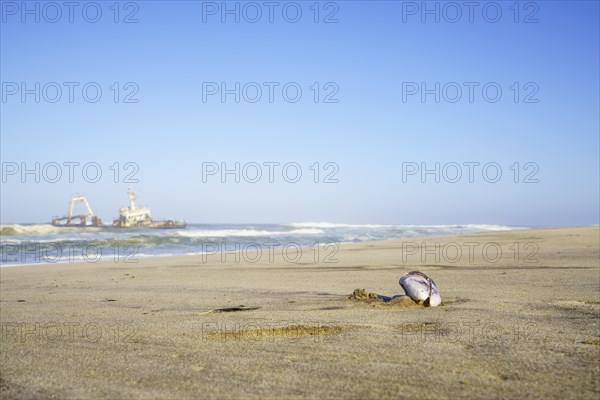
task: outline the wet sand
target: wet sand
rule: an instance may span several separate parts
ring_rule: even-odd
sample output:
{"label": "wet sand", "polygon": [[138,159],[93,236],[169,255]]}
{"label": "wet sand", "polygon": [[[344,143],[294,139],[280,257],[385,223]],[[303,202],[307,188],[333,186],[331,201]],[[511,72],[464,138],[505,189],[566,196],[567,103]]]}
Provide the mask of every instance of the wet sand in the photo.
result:
{"label": "wet sand", "polygon": [[[0,398],[27,398],[357,398],[596,398],[600,397],[600,229],[596,227],[575,228],[525,230],[348,244],[337,248],[304,249],[298,262],[276,250],[272,254],[244,254],[237,263],[231,253],[223,263],[221,254],[143,259],[138,263],[110,262],[0,268]],[[417,269],[434,278],[444,301],[441,307],[426,308],[404,300],[386,303],[370,299],[349,299],[356,288],[388,297],[404,293],[397,282],[402,273]]]}

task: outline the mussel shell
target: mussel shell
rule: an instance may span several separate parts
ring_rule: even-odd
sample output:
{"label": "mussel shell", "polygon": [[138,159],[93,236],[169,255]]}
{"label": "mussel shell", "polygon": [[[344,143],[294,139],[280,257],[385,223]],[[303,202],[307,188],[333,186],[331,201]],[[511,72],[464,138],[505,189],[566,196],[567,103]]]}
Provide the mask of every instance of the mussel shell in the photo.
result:
{"label": "mussel shell", "polygon": [[431,307],[438,306],[442,303],[442,299],[438,289],[437,288],[433,280],[431,280],[432,288],[431,297],[427,300],[425,305]]}
{"label": "mussel shell", "polygon": [[437,306],[441,304],[441,296],[433,280],[423,273],[419,271],[411,271],[400,278],[399,283],[410,298],[420,303],[422,302],[426,306]]}

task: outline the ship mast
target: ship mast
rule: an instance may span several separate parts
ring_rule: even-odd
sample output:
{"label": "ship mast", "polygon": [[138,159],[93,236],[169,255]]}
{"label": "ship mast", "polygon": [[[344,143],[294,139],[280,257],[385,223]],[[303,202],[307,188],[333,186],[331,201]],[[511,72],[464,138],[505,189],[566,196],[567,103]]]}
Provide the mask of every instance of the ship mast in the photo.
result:
{"label": "ship mast", "polygon": [[135,201],[136,199],[136,194],[129,186],[128,193],[130,204],[130,210],[133,211],[136,209]]}

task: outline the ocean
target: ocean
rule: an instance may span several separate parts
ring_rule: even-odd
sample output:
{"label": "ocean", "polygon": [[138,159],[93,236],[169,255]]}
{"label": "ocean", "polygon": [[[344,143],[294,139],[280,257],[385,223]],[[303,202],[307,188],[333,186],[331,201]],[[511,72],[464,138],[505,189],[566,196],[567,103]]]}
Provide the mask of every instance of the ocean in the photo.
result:
{"label": "ocean", "polygon": [[316,244],[335,243],[352,243],[379,240],[519,229],[515,227],[496,225],[394,225],[340,224],[321,222],[306,222],[285,224],[190,224],[184,229],[115,228],[110,226],[85,228],[67,227],[55,227],[49,224],[16,224],[0,226],[1,267],[37,264],[51,264],[72,262],[109,260],[134,262],[140,258],[175,255],[207,254],[215,251],[228,252],[239,250],[262,248],[310,247]]}

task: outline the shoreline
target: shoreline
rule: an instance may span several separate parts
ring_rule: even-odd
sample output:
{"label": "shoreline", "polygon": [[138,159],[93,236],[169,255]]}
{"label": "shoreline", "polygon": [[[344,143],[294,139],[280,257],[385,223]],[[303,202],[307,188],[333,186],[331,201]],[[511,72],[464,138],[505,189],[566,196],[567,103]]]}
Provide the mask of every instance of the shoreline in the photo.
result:
{"label": "shoreline", "polygon": [[[428,388],[426,397],[597,398],[600,391],[600,369],[596,363],[600,350],[600,275],[599,254],[600,228],[593,227],[515,230],[386,240],[339,245],[335,262],[327,262],[322,251],[316,261],[310,248],[300,263],[287,262],[282,253],[250,263],[229,254],[223,263],[219,255],[152,257],[134,264],[107,262],[42,265],[1,269],[0,394],[7,398],[55,397],[64,398],[274,398],[324,398],[423,397],[422,387]],[[436,281],[444,304],[430,309],[412,304],[393,305],[348,299],[357,288],[387,296],[404,293],[397,282],[402,272],[420,269]],[[463,249],[460,259],[455,257],[455,249]],[[503,255],[497,259],[493,254],[499,248]]]}
{"label": "shoreline", "polygon": [[[343,246],[350,246],[364,243],[375,244],[385,242],[395,243],[408,241],[413,242],[423,239],[432,239],[436,238],[442,240],[456,236],[459,237],[466,235],[492,234],[501,232],[553,230],[588,228],[600,228],[600,225],[590,225],[586,226],[558,227],[531,228],[527,227],[512,227],[506,230],[502,229],[489,231],[473,232],[453,234],[433,235],[428,235],[400,238],[394,238],[379,240],[368,240],[356,242],[335,242],[336,245]],[[110,260],[110,256],[94,261],[85,261],[82,256],[78,256],[78,259],[73,261],[44,262],[24,263],[25,264],[18,263],[8,264],[0,263],[0,269],[4,268],[27,267],[42,266],[47,267],[65,264],[78,266],[79,265],[93,264],[98,265],[108,263],[113,263],[117,264],[120,262],[114,262]],[[189,252],[181,254],[134,254],[135,257],[140,257],[140,260],[159,258],[182,258],[182,261],[189,257],[201,257],[209,252]],[[425,225],[431,227],[453,226],[455,225]],[[484,224],[468,224],[455,226],[467,226],[476,225],[489,226]],[[305,251],[310,246],[300,246]],[[327,243],[322,242],[314,244],[326,245]]]}

